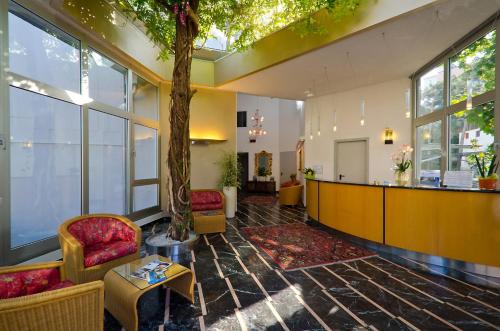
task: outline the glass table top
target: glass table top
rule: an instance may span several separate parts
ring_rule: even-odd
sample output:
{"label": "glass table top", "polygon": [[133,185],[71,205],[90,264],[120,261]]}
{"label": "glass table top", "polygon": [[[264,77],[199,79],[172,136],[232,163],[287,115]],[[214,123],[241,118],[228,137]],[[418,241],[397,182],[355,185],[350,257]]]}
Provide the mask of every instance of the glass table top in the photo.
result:
{"label": "glass table top", "polygon": [[[129,263],[113,268],[112,270],[119,275],[139,289],[145,289],[152,286],[162,283],[175,276],[186,271],[186,268],[180,265],[171,262],[170,259],[159,255],[151,255],[140,259],[135,260]],[[137,277],[138,274],[140,274],[141,268],[150,263],[154,263],[157,262],[162,262],[171,263],[164,273],[166,279],[151,283],[144,279]]]}

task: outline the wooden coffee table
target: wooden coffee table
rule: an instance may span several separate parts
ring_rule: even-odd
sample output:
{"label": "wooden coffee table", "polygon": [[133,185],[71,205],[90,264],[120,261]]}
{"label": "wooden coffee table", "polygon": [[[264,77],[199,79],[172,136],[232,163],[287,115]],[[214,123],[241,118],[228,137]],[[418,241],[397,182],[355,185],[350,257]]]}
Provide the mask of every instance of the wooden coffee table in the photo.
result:
{"label": "wooden coffee table", "polygon": [[166,272],[167,279],[154,284],[150,284],[146,281],[131,276],[131,273],[148,263],[154,260],[159,260],[170,263],[170,259],[157,255],[152,255],[144,258],[135,260],[127,264],[115,268],[107,272],[104,278],[105,288],[105,307],[122,325],[128,331],[138,331],[138,320],[137,303],[141,295],[154,288],[161,285],[165,285],[181,295],[193,303],[194,303],[194,276],[191,270],[175,263],[170,266]]}

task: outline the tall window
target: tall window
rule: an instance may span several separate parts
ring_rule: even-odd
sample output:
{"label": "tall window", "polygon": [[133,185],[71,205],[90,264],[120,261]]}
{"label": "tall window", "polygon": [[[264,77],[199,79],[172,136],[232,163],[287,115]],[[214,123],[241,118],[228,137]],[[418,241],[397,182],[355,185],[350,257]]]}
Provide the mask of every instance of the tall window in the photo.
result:
{"label": "tall window", "polygon": [[8,18],[9,30],[9,70],[21,77],[8,76],[11,83],[9,91],[10,107],[10,195],[10,248],[15,248],[54,236],[60,223],[65,220],[81,213],[81,109],[78,105],[53,98],[47,86],[76,92],[80,92],[80,42],[53,26],[32,15],[20,6],[12,5]]}
{"label": "tall window", "polygon": [[440,64],[427,72],[419,78],[417,95],[418,101],[418,116],[422,116],[443,109],[444,105],[444,65]]}
{"label": "tall window", "polygon": [[414,120],[416,139],[416,176],[419,181],[425,183],[430,181],[434,183],[443,178],[443,172],[448,170],[455,171],[462,170],[473,171],[477,176],[477,171],[473,155],[479,152],[494,154],[495,130],[495,113],[500,112],[495,109],[496,58],[496,31],[491,23],[488,28],[484,29],[466,42],[454,46],[452,51],[439,61],[423,70],[417,75],[415,80],[417,116]]}
{"label": "tall window", "polygon": [[92,213],[103,213],[126,214],[126,135],[125,135],[127,123],[125,119],[94,110],[89,110],[89,211]]}
{"label": "tall window", "polygon": [[2,13],[8,21],[9,64],[0,63],[0,70],[5,73],[10,86],[0,92],[7,94],[9,101],[6,109],[0,107],[0,115],[9,119],[10,143],[8,147],[8,160],[10,164],[9,188],[0,187],[1,193],[9,197],[7,220],[2,219],[2,226],[7,225],[10,231],[0,233],[0,263],[15,263],[57,248],[56,234],[59,225],[67,219],[86,213],[112,213],[140,217],[159,211],[159,196],[158,137],[159,133],[158,88],[115,61],[83,43],[11,0],[8,14]]}
{"label": "tall window", "polygon": [[158,95],[157,88],[141,77],[133,74],[133,93],[132,100],[134,113],[144,119],[140,122],[136,122],[133,127],[134,137],[133,148],[134,162],[132,211],[137,212],[142,210],[146,210],[159,204],[159,182],[158,143],[158,132],[157,127],[151,126],[151,120],[156,120],[159,118],[158,107]]}
{"label": "tall window", "polygon": [[56,234],[57,228],[62,221],[81,213],[81,137],[80,107],[75,105],[21,89],[10,87],[11,164],[11,248],[16,247],[47,238]]}

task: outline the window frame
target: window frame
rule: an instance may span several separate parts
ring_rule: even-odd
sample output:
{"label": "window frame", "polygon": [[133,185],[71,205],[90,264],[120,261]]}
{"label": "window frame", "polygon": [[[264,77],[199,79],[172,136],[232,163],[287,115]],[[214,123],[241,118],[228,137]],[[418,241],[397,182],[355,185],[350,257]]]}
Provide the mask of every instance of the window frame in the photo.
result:
{"label": "window frame", "polygon": [[[417,127],[441,120],[441,141],[442,151],[440,169],[440,179],[441,183],[449,165],[449,152],[450,150],[449,139],[450,116],[466,108],[466,99],[451,105],[450,98],[450,90],[451,86],[450,77],[450,62],[453,57],[490,32],[496,29],[496,48],[495,81],[495,89],[486,92],[482,94],[477,95],[472,98],[472,106],[475,107],[493,101],[496,105],[500,105],[500,89],[496,88],[500,85],[500,53],[497,46],[500,45],[500,22],[496,18],[500,12],[493,15],[479,26],[429,62],[417,71],[410,77],[412,81],[412,138],[413,146],[417,146]],[[421,77],[434,68],[444,62],[444,89],[443,93],[444,101],[444,108],[422,116],[418,117],[418,97],[419,81]],[[496,152],[500,157],[499,143],[500,145],[500,107],[495,107],[495,145]],[[413,183],[420,183],[420,167],[417,148],[416,147],[413,156]],[[498,172],[500,175],[500,168]]]}
{"label": "window frame", "polygon": [[[0,143],[0,168],[4,170],[0,172],[0,242],[0,265],[13,264],[39,256],[57,249],[58,245],[57,235],[23,246],[11,249],[10,186],[10,133],[9,86],[17,84],[21,81],[33,82],[36,88],[26,86],[16,87],[63,101],[78,105],[80,109],[81,119],[81,214],[87,214],[89,210],[89,115],[90,109],[121,118],[125,120],[125,150],[126,216],[135,221],[161,212],[161,161],[160,100],[160,79],[156,76],[118,52],[106,48],[101,44],[93,41],[84,33],[62,21],[56,19],[48,13],[39,9],[39,7],[23,0],[0,0],[0,28],[3,32],[0,36]],[[36,20],[47,24],[78,40],[80,44],[80,93],[70,92],[10,71],[8,67],[9,59],[9,50],[8,15],[12,3],[25,9]],[[133,148],[134,135],[133,128],[135,124],[142,125],[157,131],[157,173],[155,178],[146,179],[147,185],[153,183],[158,185],[158,194],[157,205],[137,212],[133,212],[133,187],[146,184],[140,181],[134,181],[133,174],[135,160]],[[93,100],[89,99],[88,54],[91,49],[126,69],[126,100],[127,106],[124,110]],[[132,93],[132,79],[134,73],[153,85],[157,90],[157,101],[158,119],[154,120],[136,115],[133,110]]]}

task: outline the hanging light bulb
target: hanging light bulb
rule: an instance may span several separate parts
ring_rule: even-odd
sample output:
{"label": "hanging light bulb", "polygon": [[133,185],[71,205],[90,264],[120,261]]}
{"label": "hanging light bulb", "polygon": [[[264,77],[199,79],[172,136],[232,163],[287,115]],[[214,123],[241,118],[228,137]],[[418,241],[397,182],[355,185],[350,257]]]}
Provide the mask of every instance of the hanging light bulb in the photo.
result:
{"label": "hanging light bulb", "polygon": [[310,115],[309,124],[310,140],[313,140],[314,136],[313,135],[313,130],[312,125],[313,119],[312,117],[313,113],[312,115],[312,110],[311,108]]}
{"label": "hanging light bulb", "polygon": [[471,79],[468,79],[466,85],[467,83],[467,95],[466,106],[466,110],[470,110],[473,108],[472,101],[472,86],[473,84]]}
{"label": "hanging light bulb", "polygon": [[333,128],[333,132],[337,132],[337,112],[335,109],[334,114],[334,121]]}
{"label": "hanging light bulb", "polygon": [[317,135],[319,136],[321,135],[320,126],[321,121],[320,118],[320,113],[318,109],[318,128]]}
{"label": "hanging light bulb", "polygon": [[361,101],[361,116],[360,125],[363,126],[365,125],[365,101],[363,98]]}
{"label": "hanging light bulb", "polygon": [[410,89],[407,89],[405,93],[405,102],[406,118],[410,118],[411,117],[410,104]]}

